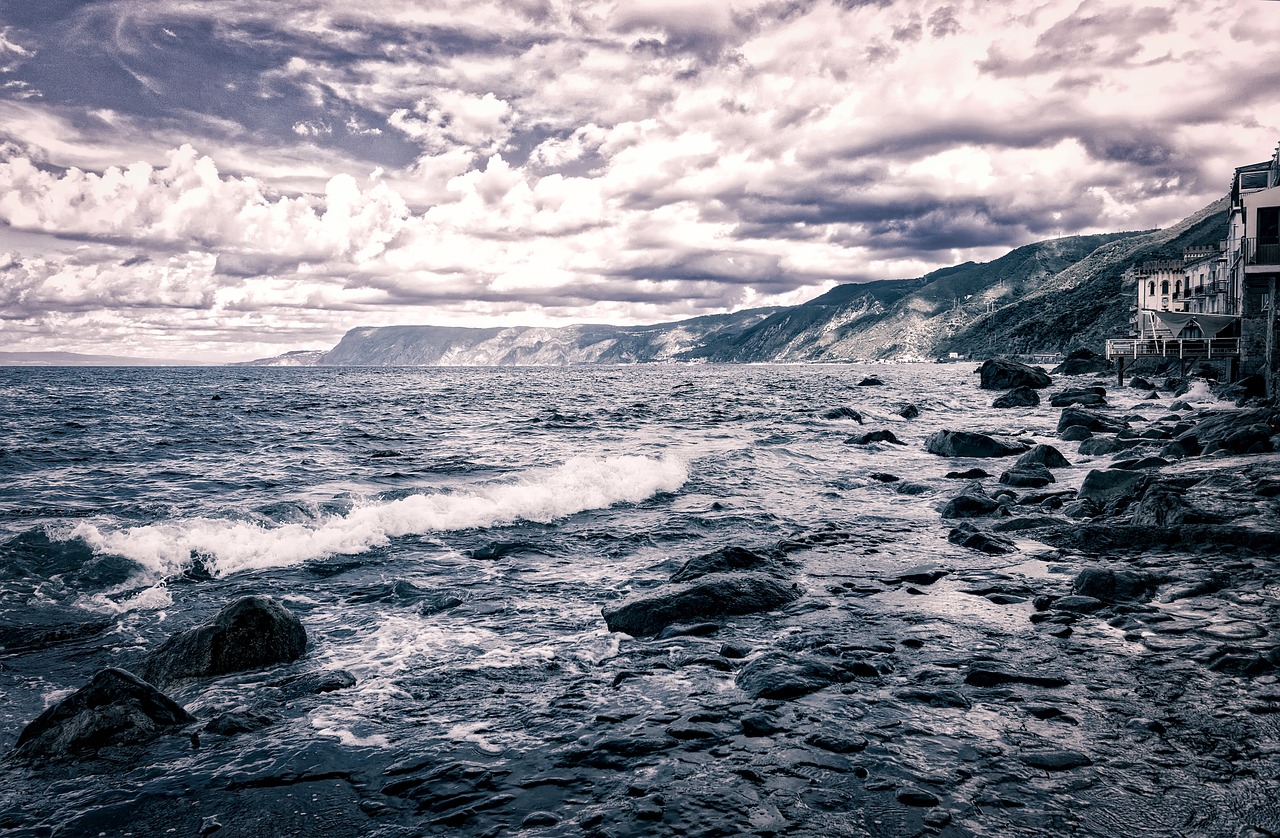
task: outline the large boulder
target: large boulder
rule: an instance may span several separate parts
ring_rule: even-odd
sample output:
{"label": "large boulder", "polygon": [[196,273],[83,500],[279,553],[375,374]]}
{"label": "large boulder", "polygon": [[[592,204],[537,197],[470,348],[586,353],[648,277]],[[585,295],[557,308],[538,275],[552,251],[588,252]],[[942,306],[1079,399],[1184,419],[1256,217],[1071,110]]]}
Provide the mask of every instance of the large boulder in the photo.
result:
{"label": "large boulder", "polygon": [[1107,371],[1112,367],[1106,358],[1087,348],[1079,348],[1069,353],[1062,363],[1052,370],[1052,374],[1075,375],[1089,374]]}
{"label": "large boulder", "polygon": [[963,494],[951,499],[946,503],[941,511],[941,516],[946,519],[985,517],[995,514],[1001,510],[1002,506],[998,501],[981,495]]}
{"label": "large boulder", "polygon": [[1069,467],[1070,463],[1055,447],[1045,444],[1037,444],[1032,449],[1021,455],[1015,463],[1015,468],[1034,466],[1042,466],[1048,469]]}
{"label": "large boulder", "polygon": [[104,747],[142,743],[158,736],[167,730],[193,722],[194,718],[182,707],[151,685],[125,670],[109,668],[97,673],[87,685],[50,707],[23,729],[15,745],[15,753],[21,757],[57,761],[84,756]]}
{"label": "large boulder", "polygon": [[1039,366],[1034,367],[1003,359],[992,359],[983,363],[978,370],[981,389],[994,390],[1008,390],[1023,386],[1040,389],[1050,386],[1051,380],[1047,373]]}
{"label": "large boulder", "polygon": [[1105,470],[1092,470],[1086,476],[1077,495],[1078,499],[1092,501],[1098,508],[1104,508],[1111,502],[1120,498],[1130,497],[1136,494],[1146,476],[1140,472],[1112,469]]}
{"label": "large boulder", "polygon": [[640,637],[653,636],[672,623],[701,621],[770,610],[799,599],[800,589],[764,572],[710,574],[687,583],[670,585],[634,596],[617,605],[603,607],[602,613],[609,629]]}
{"label": "large boulder", "polygon": [[1082,426],[1095,433],[1114,433],[1129,427],[1128,423],[1121,419],[1079,407],[1067,407],[1062,411],[1057,428],[1059,433],[1072,426]]}
{"label": "large boulder", "polygon": [[1094,598],[1106,603],[1122,601],[1147,599],[1157,586],[1157,580],[1149,573],[1125,569],[1118,570],[1096,566],[1084,568],[1077,576],[1073,584],[1073,590],[1077,595]]}
{"label": "large boulder", "polygon": [[1031,407],[1040,405],[1040,397],[1034,389],[1026,386],[1019,386],[993,400],[992,407],[999,408]]}
{"label": "large boulder", "polygon": [[1016,488],[1040,488],[1056,481],[1051,472],[1042,465],[1028,465],[1024,466],[1018,466],[1002,473],[999,478],[999,483]]}
{"label": "large boulder", "polygon": [[167,685],[186,679],[215,676],[298,660],[306,650],[307,636],[305,628],[293,613],[269,597],[247,596],[223,608],[211,623],[173,635],[145,658],[139,673],[147,680],[160,685]]}
{"label": "large boulder", "polygon": [[1026,451],[1032,446],[1020,441],[998,439],[984,434],[960,431],[940,430],[930,436],[926,442],[926,451],[936,455],[950,457],[1000,457],[1017,455]]}
{"label": "large boulder", "polygon": [[1069,388],[1052,395],[1049,400],[1052,407],[1065,407],[1077,405],[1086,406],[1107,406],[1106,396],[1106,389],[1100,386],[1080,388]]}
{"label": "large boulder", "polygon": [[772,551],[762,552],[734,545],[727,547],[690,559],[672,575],[671,581],[677,583],[690,581],[710,574],[749,570],[769,569],[775,560]]}

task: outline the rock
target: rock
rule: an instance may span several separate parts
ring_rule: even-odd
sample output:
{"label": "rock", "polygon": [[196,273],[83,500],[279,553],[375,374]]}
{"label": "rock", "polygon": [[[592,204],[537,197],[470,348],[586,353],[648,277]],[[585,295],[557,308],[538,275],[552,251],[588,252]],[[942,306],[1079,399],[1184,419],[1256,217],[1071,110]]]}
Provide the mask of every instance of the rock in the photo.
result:
{"label": "rock", "polygon": [[745,658],[750,654],[752,650],[750,646],[744,643],[736,642],[730,642],[722,645],[718,653],[723,657],[729,659],[741,659]]}
{"label": "rock", "polygon": [[912,419],[917,418],[920,414],[920,410],[915,404],[906,404],[897,411],[896,414],[905,419]]}
{"label": "rock", "polygon": [[1086,596],[1072,595],[1057,598],[1052,605],[1053,610],[1065,611],[1077,613],[1091,613],[1104,607],[1104,603],[1097,599]]}
{"label": "rock", "polygon": [[869,479],[884,483],[891,483],[898,482],[902,479],[896,475],[880,472],[873,472],[868,475]]}
{"label": "rock", "polygon": [[742,716],[740,721],[744,736],[751,737],[762,737],[785,731],[785,728],[780,726],[776,717],[765,713],[747,713]]}
{"label": "rock", "polygon": [[1176,460],[1200,455],[1203,449],[1197,438],[1194,434],[1185,434],[1170,442],[1161,449],[1160,456]]}
{"label": "rock", "polygon": [[888,583],[904,583],[924,585],[930,585],[947,575],[950,572],[931,564],[910,568],[889,576],[881,577],[881,581]]}
{"label": "rock", "polygon": [[952,457],[981,457],[986,458],[1012,456],[1026,451],[1032,446],[1019,441],[1002,440],[983,434],[960,431],[940,430],[930,436],[926,442],[926,451],[939,456]]}
{"label": "rock", "polygon": [[1032,466],[1015,468],[1002,473],[999,479],[999,483],[1017,488],[1040,488],[1056,481],[1051,472],[1042,466]]}
{"label": "rock", "polygon": [[1050,378],[1041,367],[1034,367],[1002,359],[992,359],[984,362],[979,368],[980,388],[988,390],[1008,390],[1023,386],[1035,389],[1043,389],[1052,383]]}
{"label": "rock", "polygon": [[887,442],[898,445],[904,445],[890,430],[882,429],[851,437],[845,440],[845,444],[865,445],[875,442]]}
{"label": "rock", "polygon": [[1049,687],[1061,687],[1070,683],[1066,677],[1039,672],[1035,673],[1014,671],[1003,667],[993,662],[975,661],[971,665],[965,679],[966,684],[981,687],[987,687],[1010,683],[1023,683],[1036,686]]}
{"label": "rock", "polygon": [[164,733],[166,728],[175,728],[195,721],[185,709],[151,685],[125,670],[110,668],[99,671],[84,687],[50,707],[24,728],[18,738],[14,751],[20,757],[57,761],[78,757],[105,747],[145,742]]}
{"label": "rock", "polygon": [[1096,506],[1104,508],[1115,499],[1133,497],[1146,477],[1141,473],[1113,469],[1101,470],[1094,469],[1087,474],[1077,494],[1079,499],[1092,501]]}
{"label": "rock", "polygon": [[971,706],[971,702],[962,693],[957,690],[945,688],[927,689],[923,688],[907,688],[894,693],[895,698],[904,701],[911,701],[921,703],[933,707],[945,707],[967,709]]}
{"label": "rock", "polygon": [[1087,756],[1074,751],[1062,750],[1050,750],[1037,752],[1025,753],[1019,757],[1022,762],[1031,767],[1048,771],[1062,771],[1092,765],[1092,760]]}
{"label": "rock", "polygon": [[559,816],[547,811],[534,811],[525,816],[521,823],[521,827],[525,829],[548,826],[555,826],[559,824],[560,820]]}
{"label": "rock", "polygon": [[1073,590],[1080,596],[1091,597],[1104,602],[1131,601],[1147,599],[1156,586],[1156,580],[1148,573],[1124,569],[1119,570],[1094,566],[1083,568],[1073,582]]}
{"label": "rock", "polygon": [[946,519],[982,517],[994,514],[1000,511],[1002,507],[998,501],[982,496],[964,494],[956,497],[947,502],[941,512],[941,516]]}
{"label": "rock", "polygon": [[357,682],[355,676],[345,670],[328,670],[303,674],[287,678],[275,684],[287,700],[309,695],[316,695],[352,688]]}
{"label": "rock", "polygon": [[1068,407],[1063,410],[1058,423],[1057,429],[1059,433],[1072,426],[1082,426],[1094,433],[1114,433],[1128,427],[1127,423],[1120,419],[1090,410],[1078,407]]}
{"label": "rock", "polygon": [[768,569],[773,563],[772,555],[738,546],[730,546],[690,559],[670,577],[672,582],[685,582],[714,573],[724,573],[734,571]]}
{"label": "rock", "polygon": [[1161,488],[1154,488],[1144,494],[1134,510],[1132,522],[1135,526],[1158,527],[1176,527],[1189,522],[1191,509],[1177,493]]}
{"label": "rock", "polygon": [[1160,400],[1161,397],[1159,395],[1155,390],[1151,390],[1145,398],[1145,400]]}
{"label": "rock", "polygon": [[983,469],[977,468],[972,468],[964,471],[956,471],[948,472],[945,476],[946,479],[958,479],[973,480],[990,477],[991,475]]}
{"label": "rock", "polygon": [[993,400],[992,407],[997,408],[1031,407],[1040,405],[1040,398],[1037,392],[1029,387],[1023,386],[1015,388]]}
{"label": "rock", "polygon": [[1105,389],[1101,387],[1089,387],[1087,388],[1069,388],[1051,396],[1050,403],[1052,407],[1066,407],[1075,405],[1092,406],[1106,406]]}
{"label": "rock", "polygon": [[1051,469],[1069,467],[1071,463],[1055,447],[1045,444],[1037,444],[1032,449],[1021,455],[1015,463],[1015,468],[1037,465]]}
{"label": "rock", "polygon": [[841,407],[828,410],[822,414],[822,418],[832,420],[852,420],[861,424],[863,421],[863,416],[857,411],[848,407]]}
{"label": "rock", "polygon": [[164,686],[184,679],[213,676],[260,668],[299,659],[307,648],[307,632],[295,615],[271,598],[249,595],[225,607],[215,617],[213,623],[173,635],[157,649],[147,655],[140,670],[141,677]]}
{"label": "rock", "polygon": [[883,386],[884,382],[876,375],[872,375],[863,378],[856,386],[864,387],[867,386]]}
{"label": "rock", "polygon": [[658,634],[656,639],[661,640],[684,636],[701,637],[709,636],[718,632],[722,626],[715,622],[700,622],[691,624],[676,623],[665,627]]}
{"label": "rock", "polygon": [[904,805],[915,807],[933,807],[939,805],[939,798],[931,793],[920,789],[912,788],[905,788],[899,790],[896,794],[897,801]]}
{"label": "rock", "polygon": [[736,678],[737,685],[751,696],[758,699],[794,699],[817,691],[833,684],[846,682],[852,679],[853,673],[837,659],[830,659],[811,654],[797,655],[780,652],[772,652],[755,659],[740,670]]}
{"label": "rock", "polygon": [[1105,456],[1136,447],[1142,444],[1139,440],[1124,440],[1114,437],[1100,437],[1085,440],[1079,447],[1079,453],[1083,456]]}
{"label": "rock", "polygon": [[261,730],[276,723],[276,718],[266,714],[247,711],[228,711],[216,717],[204,726],[204,732],[217,735],[228,736]]}
{"label": "rock", "polygon": [[820,732],[806,737],[805,742],[815,747],[835,753],[843,754],[858,753],[866,749],[869,743],[866,739],[860,736]]}
{"label": "rock", "polygon": [[1059,432],[1059,438],[1065,441],[1079,441],[1086,440],[1092,437],[1092,432],[1087,427],[1079,425],[1072,425],[1064,429]]}
{"label": "rock", "polygon": [[1161,468],[1170,465],[1170,461],[1158,456],[1148,456],[1146,457],[1112,461],[1110,468],[1133,471],[1141,471]]}
{"label": "rock", "polygon": [[757,572],[743,573],[712,573],[691,582],[675,584],[637,595],[617,605],[603,607],[602,613],[610,631],[619,631],[638,637],[653,636],[670,624],[680,622],[706,621],[731,616],[771,610],[800,598],[800,591],[796,586],[785,584],[773,576]]}
{"label": "rock", "polygon": [[1010,539],[980,530],[968,524],[964,524],[949,531],[948,538],[949,542],[969,549],[973,549],[991,555],[1001,555],[1016,552],[1016,546]]}
{"label": "rock", "polygon": [[1052,370],[1053,374],[1074,375],[1080,375],[1110,371],[1111,363],[1104,357],[1087,348],[1081,348],[1070,352],[1064,361]]}
{"label": "rock", "polygon": [[1129,386],[1134,389],[1149,390],[1153,391],[1157,389],[1156,385],[1144,377],[1136,376],[1130,380]]}

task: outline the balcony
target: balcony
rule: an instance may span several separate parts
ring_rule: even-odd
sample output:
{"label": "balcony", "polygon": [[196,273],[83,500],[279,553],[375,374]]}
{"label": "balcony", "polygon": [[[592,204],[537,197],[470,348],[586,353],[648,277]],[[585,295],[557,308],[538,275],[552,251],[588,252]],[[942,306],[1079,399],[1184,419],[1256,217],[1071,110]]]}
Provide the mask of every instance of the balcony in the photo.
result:
{"label": "balcony", "polygon": [[1243,248],[1244,262],[1246,266],[1271,266],[1280,267],[1280,242],[1272,238],[1261,239],[1255,237],[1243,239]]}
{"label": "balcony", "polygon": [[1106,346],[1106,354],[1109,360],[1149,357],[1167,357],[1191,359],[1224,359],[1238,356],[1240,352],[1240,338],[1189,338],[1185,339],[1165,338],[1144,338],[1108,339]]}

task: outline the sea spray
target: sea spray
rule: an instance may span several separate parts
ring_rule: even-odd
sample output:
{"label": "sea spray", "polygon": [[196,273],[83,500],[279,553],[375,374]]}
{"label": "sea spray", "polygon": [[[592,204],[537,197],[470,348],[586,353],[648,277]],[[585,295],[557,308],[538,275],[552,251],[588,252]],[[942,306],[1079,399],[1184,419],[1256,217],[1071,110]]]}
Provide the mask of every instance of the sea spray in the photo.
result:
{"label": "sea spray", "polygon": [[606,508],[618,503],[638,503],[658,493],[677,491],[688,479],[687,465],[678,457],[615,456],[611,457],[574,457],[557,468],[533,470],[515,482],[495,483],[460,492],[415,494],[394,501],[378,501],[360,505],[345,514],[317,518],[309,522],[274,525],[209,517],[182,518],[141,526],[118,529],[83,521],[58,537],[82,540],[98,553],[122,556],[161,577],[184,571],[197,556],[212,575],[221,576],[245,570],[291,565],[332,555],[357,554],[388,543],[394,537],[508,525],[520,520],[545,523],[587,510]]}

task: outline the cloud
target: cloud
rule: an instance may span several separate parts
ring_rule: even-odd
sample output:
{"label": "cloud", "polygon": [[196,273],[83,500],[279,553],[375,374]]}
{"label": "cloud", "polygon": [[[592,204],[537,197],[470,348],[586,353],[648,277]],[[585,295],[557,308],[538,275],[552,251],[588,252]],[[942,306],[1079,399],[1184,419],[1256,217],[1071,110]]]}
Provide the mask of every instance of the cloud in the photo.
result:
{"label": "cloud", "polygon": [[[1223,193],[1231,167],[1269,155],[1280,133],[1276,70],[1257,56],[1280,35],[1280,5],[1191,0],[1168,6],[1104,0],[1050,0],[1016,7],[965,0],[645,0],[528,0],[522,2],[294,0],[268,8],[250,0],[103,1],[88,5],[28,4],[0,32],[0,227],[23,237],[0,268],[4,338],[53,348],[55,327],[109,341],[188,330],[206,351],[264,334],[328,340],[351,326],[398,322],[489,323],[641,322],[802,299],[840,282],[915,275],[1046,237],[1167,225]],[[40,237],[85,248],[71,252],[32,245]]]}

